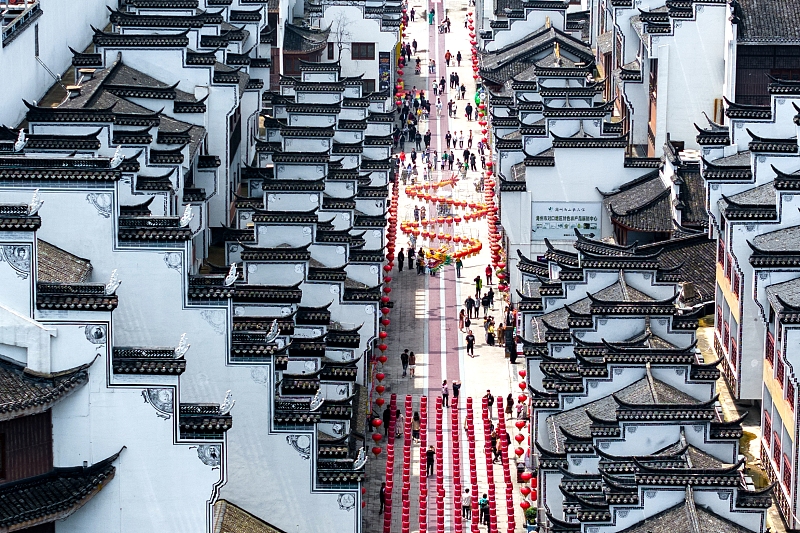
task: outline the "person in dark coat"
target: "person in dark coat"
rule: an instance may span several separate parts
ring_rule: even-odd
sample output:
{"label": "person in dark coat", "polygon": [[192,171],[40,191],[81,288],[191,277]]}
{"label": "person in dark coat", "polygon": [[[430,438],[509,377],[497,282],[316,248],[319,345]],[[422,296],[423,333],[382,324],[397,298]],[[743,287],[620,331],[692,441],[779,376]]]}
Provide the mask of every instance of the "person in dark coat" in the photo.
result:
{"label": "person in dark coat", "polygon": [[383,413],[383,418],[384,436],[388,438],[388,434],[391,416],[391,412],[389,407],[387,406]]}
{"label": "person in dark coat", "polygon": [[386,483],[382,482],[379,492],[379,500],[380,504],[379,515],[383,514],[385,506],[385,501]]}
{"label": "person in dark coat", "polygon": [[413,269],[414,267],[414,256],[413,249],[410,249],[407,257],[408,263],[408,269],[409,271]]}
{"label": "person in dark coat", "polygon": [[402,247],[397,254],[398,264],[398,268],[399,272],[402,272],[403,270],[405,259],[405,255]]}

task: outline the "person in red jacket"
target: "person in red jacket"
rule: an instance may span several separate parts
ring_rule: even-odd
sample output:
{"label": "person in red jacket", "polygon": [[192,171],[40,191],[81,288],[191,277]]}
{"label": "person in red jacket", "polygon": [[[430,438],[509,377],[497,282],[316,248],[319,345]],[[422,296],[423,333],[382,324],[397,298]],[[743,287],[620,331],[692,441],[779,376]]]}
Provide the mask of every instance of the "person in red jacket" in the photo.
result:
{"label": "person in red jacket", "polygon": [[487,265],[486,269],[485,270],[486,282],[487,286],[492,284],[492,269],[491,265]]}

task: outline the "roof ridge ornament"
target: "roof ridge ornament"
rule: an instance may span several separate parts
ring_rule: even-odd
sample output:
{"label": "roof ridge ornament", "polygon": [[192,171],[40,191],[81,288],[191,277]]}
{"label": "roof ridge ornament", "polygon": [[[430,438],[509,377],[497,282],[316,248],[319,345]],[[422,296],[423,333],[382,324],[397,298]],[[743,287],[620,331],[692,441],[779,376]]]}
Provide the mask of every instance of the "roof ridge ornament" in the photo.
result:
{"label": "roof ridge ornament", "polygon": [[105,295],[109,296],[114,295],[116,291],[121,284],[121,280],[117,277],[117,269],[112,270],[110,278],[108,282],[105,287]]}
{"label": "roof ridge ornament", "polygon": [[39,195],[39,190],[38,188],[34,190],[30,203],[28,205],[28,216],[35,216],[38,212],[44,202]]}
{"label": "roof ridge ornament", "polygon": [[364,447],[360,448],[357,456],[353,464],[353,470],[359,470],[364,467],[367,461],[367,456]]}
{"label": "roof ridge ornament", "polygon": [[194,216],[191,204],[186,204],[184,212],[180,218],[179,223],[180,227],[184,228],[188,226]]}
{"label": "roof ridge ornament", "polygon": [[235,400],[233,399],[231,390],[227,390],[225,398],[219,407],[220,415],[228,415],[235,404]]}
{"label": "roof ridge ornament", "polygon": [[230,265],[230,268],[225,278],[223,283],[225,287],[229,287],[233,285],[236,281],[238,277],[237,267],[237,263],[235,262]]}
{"label": "roof ridge ornament", "polygon": [[323,406],[324,400],[321,390],[317,390],[316,394],[314,396],[311,400],[309,407],[310,412],[314,412],[318,410]]}
{"label": "roof ridge ornament", "polygon": [[20,128],[17,139],[14,144],[14,152],[20,152],[26,147],[27,141],[26,135],[24,129]]}
{"label": "roof ridge ornament", "polygon": [[280,331],[278,324],[278,320],[276,318],[272,323],[268,332],[265,338],[265,343],[270,343],[274,341],[277,337]]}
{"label": "roof ridge ornament", "polygon": [[174,356],[177,360],[183,358],[185,354],[188,350],[192,344],[187,343],[186,340],[187,334],[183,333],[180,338],[179,342],[177,346],[174,350]]}
{"label": "roof ridge ornament", "polygon": [[121,147],[122,146],[118,145],[110,161],[109,166],[112,169],[118,168],[123,161],[124,161],[124,157],[121,153]]}

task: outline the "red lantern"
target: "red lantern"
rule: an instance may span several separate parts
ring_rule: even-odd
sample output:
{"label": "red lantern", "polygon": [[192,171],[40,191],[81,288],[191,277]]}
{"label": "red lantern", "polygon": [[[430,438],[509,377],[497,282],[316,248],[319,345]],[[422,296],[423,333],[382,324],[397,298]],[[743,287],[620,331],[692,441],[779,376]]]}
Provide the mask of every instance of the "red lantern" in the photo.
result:
{"label": "red lantern", "polygon": [[381,441],[382,437],[383,436],[379,433],[372,433],[372,434],[371,438],[377,443]]}
{"label": "red lantern", "polygon": [[381,297],[381,301],[384,305],[385,304],[389,303],[390,299],[388,296],[383,296]]}
{"label": "red lantern", "polygon": [[378,361],[382,364],[384,364],[388,361],[388,357],[382,354],[378,357]]}
{"label": "red lantern", "polygon": [[388,337],[388,333],[384,331],[380,331],[379,334],[379,338],[381,339],[385,339]]}
{"label": "red lantern", "polygon": [[387,326],[391,323],[390,319],[386,318],[382,318],[384,319],[381,319],[381,324],[386,327]]}
{"label": "red lantern", "polygon": [[378,446],[376,446],[372,448],[372,452],[376,457],[377,458],[380,454],[382,452],[382,448]]}
{"label": "red lantern", "polygon": [[381,309],[381,313],[384,315],[388,315],[390,312],[390,308],[386,307],[384,307]]}
{"label": "red lantern", "polygon": [[388,345],[384,344],[386,343],[382,343],[377,346],[378,348],[381,352],[385,352],[388,348]]}
{"label": "red lantern", "polygon": [[[532,500],[536,500],[538,495],[537,490],[532,488],[530,497]],[[536,480],[536,478],[535,478],[531,481],[535,482]]]}
{"label": "red lantern", "polygon": [[520,430],[521,430],[526,426],[526,422],[522,420],[518,420],[515,422],[515,426]]}
{"label": "red lantern", "polygon": [[388,294],[393,290],[390,287],[384,286],[382,290],[383,290],[384,293]]}
{"label": "red lantern", "polygon": [[521,434],[518,434],[514,437],[517,442],[517,443],[521,444],[525,439],[525,436]]}
{"label": "red lantern", "polygon": [[518,373],[523,379],[525,378],[527,374],[526,370],[522,369],[524,370],[520,370]]}
{"label": "red lantern", "polygon": [[518,397],[518,401],[519,403],[523,403],[527,401],[528,397],[524,394],[520,394]]}
{"label": "red lantern", "polygon": [[378,373],[376,374],[376,378],[379,382],[382,381],[386,377],[384,373]]}
{"label": "red lantern", "polygon": [[392,269],[392,267],[388,265],[384,265],[383,270],[386,272],[390,272]]}
{"label": "red lantern", "polygon": [[385,400],[382,398],[380,397],[376,399],[375,402],[379,407],[381,407],[385,404]]}
{"label": "red lantern", "polygon": [[[530,484],[533,489],[537,488],[538,484],[538,478],[532,477],[531,481],[530,479]],[[535,496],[534,497],[535,499]]]}
{"label": "red lantern", "polygon": [[377,428],[381,426],[382,424],[383,423],[381,419],[376,418],[372,420],[371,423],[374,428]]}
{"label": "red lantern", "polygon": [[518,505],[525,511],[527,511],[531,506],[531,504],[527,501],[523,501]]}
{"label": "red lantern", "polygon": [[531,492],[531,488],[527,487],[528,486],[523,486],[520,490],[520,491],[526,498]]}
{"label": "red lantern", "polygon": [[[384,393],[386,389],[384,385],[379,385],[375,387],[376,392],[378,392],[378,394],[383,394],[383,391]],[[374,422],[373,420],[373,424],[374,426]]]}
{"label": "red lantern", "polygon": [[533,478],[533,474],[530,472],[524,472],[519,475],[519,476],[524,482],[528,482],[529,481]]}
{"label": "red lantern", "polygon": [[524,448],[518,447],[515,450],[515,454],[519,457],[521,457],[525,452]]}
{"label": "red lantern", "polygon": [[385,276],[384,278],[384,282],[386,283],[390,283],[392,281],[392,277],[388,276]]}

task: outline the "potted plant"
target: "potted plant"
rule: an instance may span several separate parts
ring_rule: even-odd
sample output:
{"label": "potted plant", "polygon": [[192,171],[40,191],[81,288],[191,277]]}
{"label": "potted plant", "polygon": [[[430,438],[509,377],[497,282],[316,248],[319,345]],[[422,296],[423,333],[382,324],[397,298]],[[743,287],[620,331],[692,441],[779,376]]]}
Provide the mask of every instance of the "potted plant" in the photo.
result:
{"label": "potted plant", "polygon": [[537,511],[536,507],[532,506],[524,511],[524,515],[526,522],[526,529],[528,532],[535,531],[538,529],[536,525]]}

